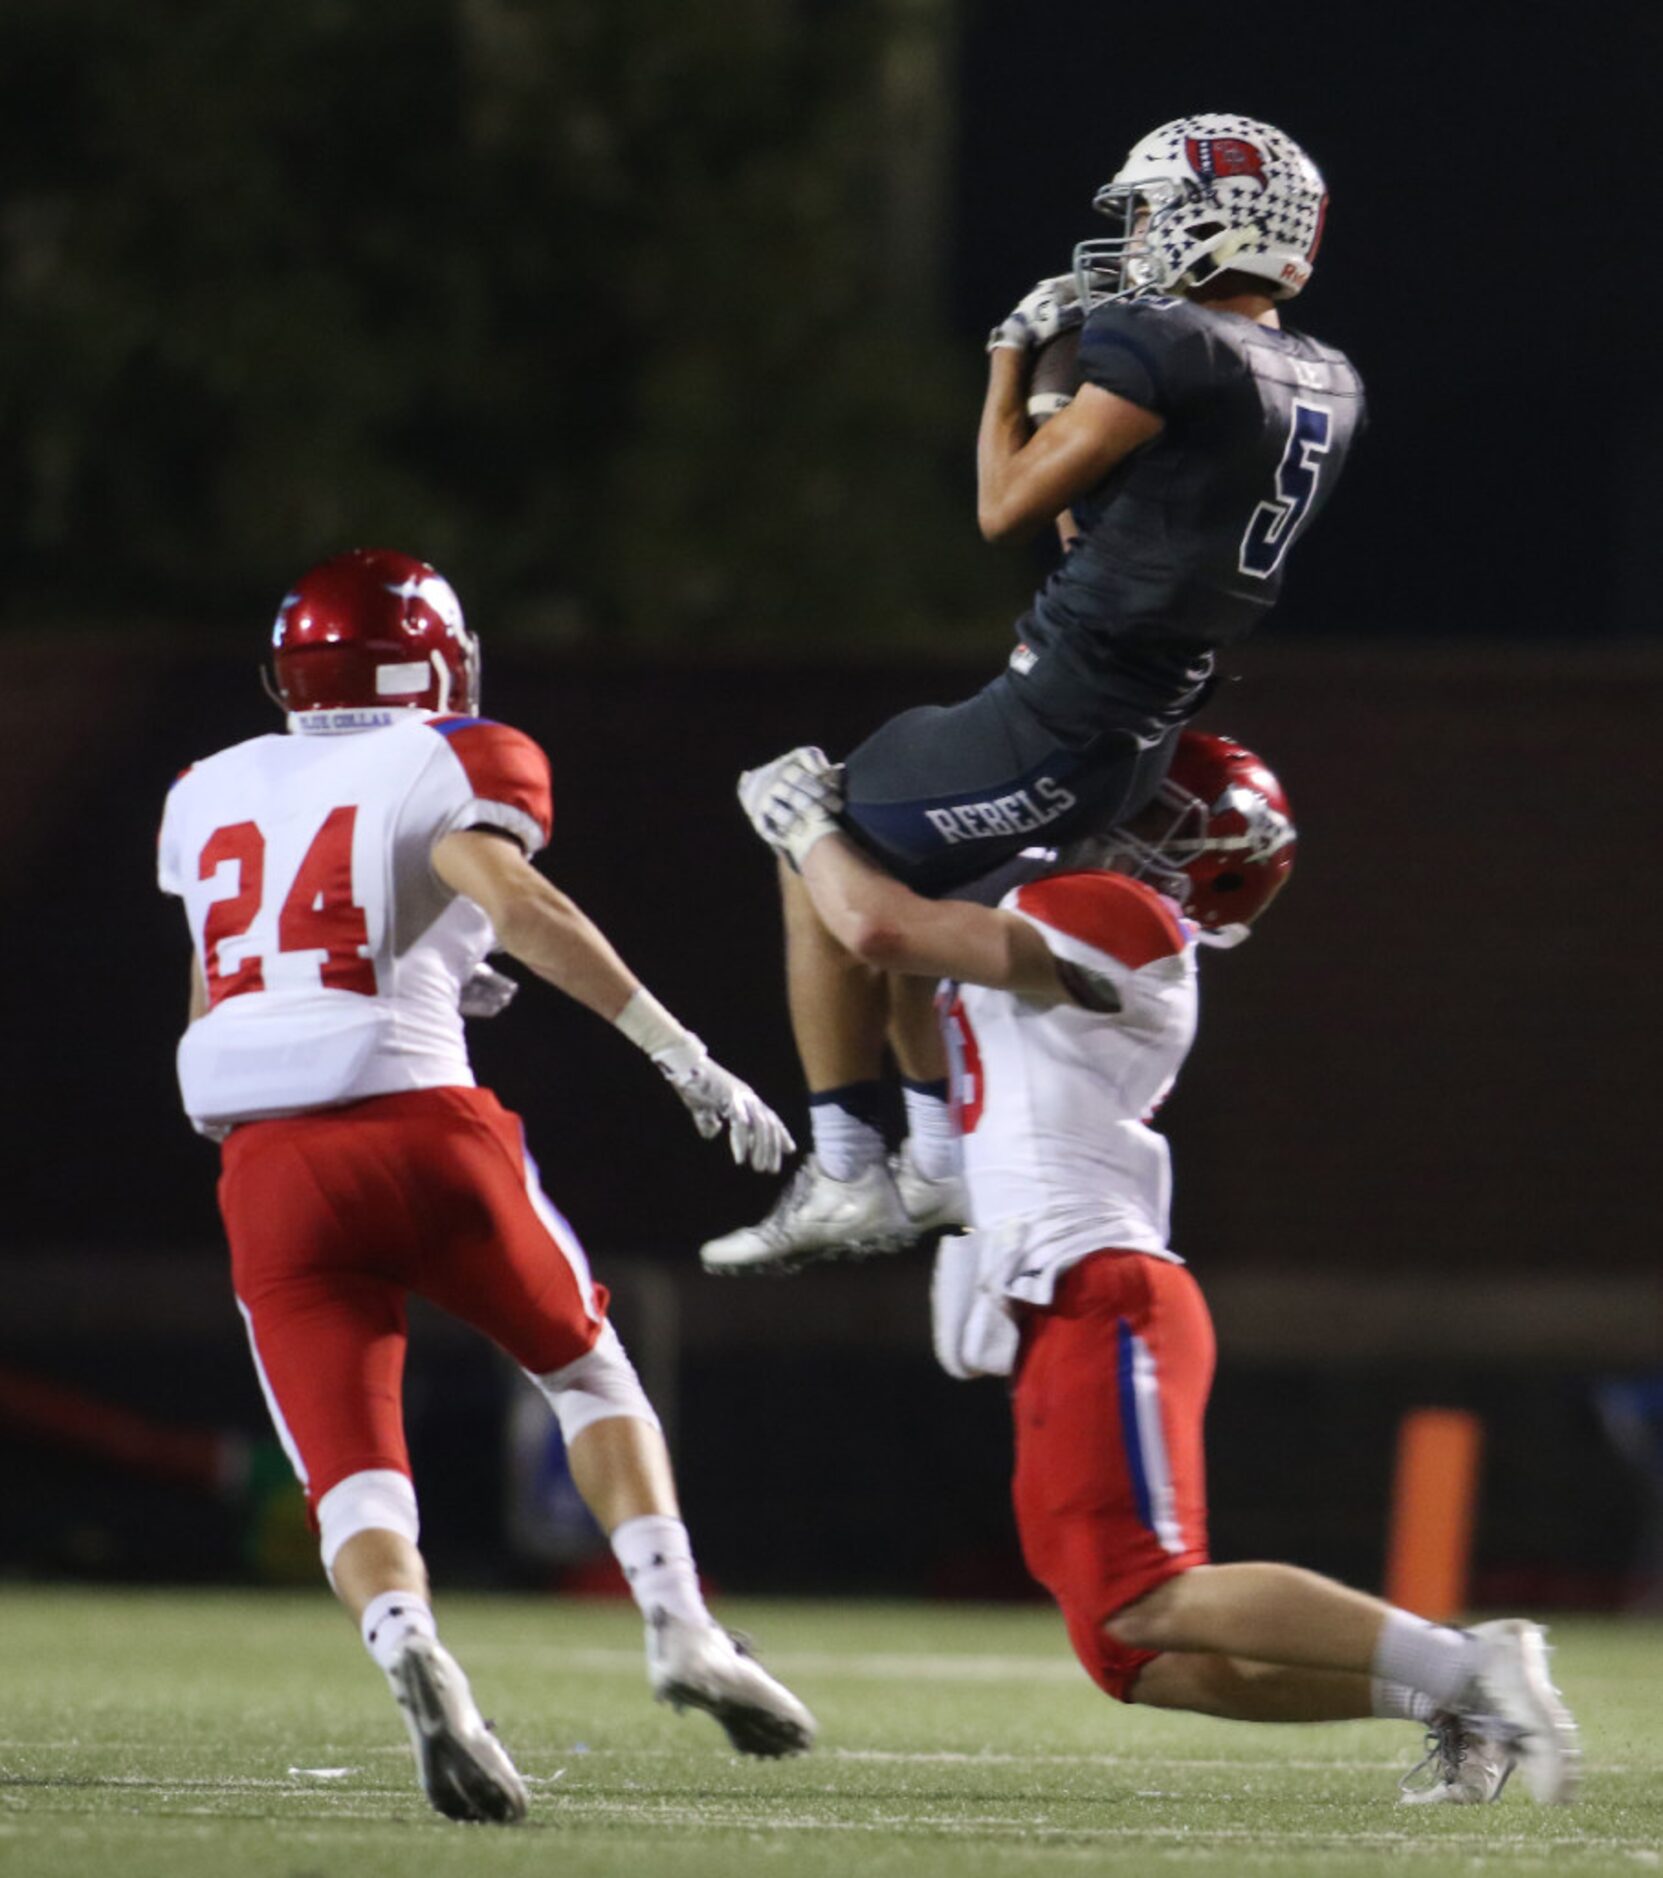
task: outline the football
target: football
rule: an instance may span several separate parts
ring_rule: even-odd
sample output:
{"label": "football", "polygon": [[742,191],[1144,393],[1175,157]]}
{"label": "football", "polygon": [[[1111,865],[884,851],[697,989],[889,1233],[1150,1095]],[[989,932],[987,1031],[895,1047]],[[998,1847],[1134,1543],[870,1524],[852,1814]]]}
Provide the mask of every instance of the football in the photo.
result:
{"label": "football", "polygon": [[1036,430],[1070,403],[1080,383],[1078,356],[1081,332],[1077,328],[1059,334],[1036,350],[1032,361],[1028,384],[1027,411],[1030,420]]}

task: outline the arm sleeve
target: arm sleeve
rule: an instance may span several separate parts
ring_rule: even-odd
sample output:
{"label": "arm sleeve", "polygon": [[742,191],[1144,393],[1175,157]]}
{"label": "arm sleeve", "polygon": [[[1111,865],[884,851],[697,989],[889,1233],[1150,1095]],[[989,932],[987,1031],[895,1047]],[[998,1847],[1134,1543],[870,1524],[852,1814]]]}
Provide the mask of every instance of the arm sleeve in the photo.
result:
{"label": "arm sleeve", "polygon": [[1168,418],[1181,410],[1208,375],[1211,350],[1206,334],[1196,328],[1183,302],[1166,299],[1108,303],[1094,311],[1083,327],[1079,356],[1082,380],[1114,393],[1147,410]]}
{"label": "arm sleeve", "polygon": [[523,733],[488,719],[438,719],[430,727],[445,740],[459,776],[454,775],[455,791],[432,838],[477,827],[499,828],[516,839],[529,858],[546,846],[552,832],[552,799],[549,763],[541,748]]}

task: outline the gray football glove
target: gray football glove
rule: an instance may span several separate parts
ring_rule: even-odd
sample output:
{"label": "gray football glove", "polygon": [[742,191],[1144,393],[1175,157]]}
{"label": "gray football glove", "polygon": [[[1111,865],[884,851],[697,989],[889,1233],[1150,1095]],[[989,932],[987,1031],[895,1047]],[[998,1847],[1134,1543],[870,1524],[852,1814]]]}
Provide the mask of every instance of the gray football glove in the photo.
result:
{"label": "gray football glove", "polygon": [[725,1128],[735,1162],[765,1173],[778,1172],[785,1155],[795,1150],[794,1140],[783,1122],[750,1086],[714,1061],[700,1039],[689,1033],[685,1041],[653,1053],[651,1058],[687,1107],[702,1138],[713,1139]]}
{"label": "gray football glove", "polygon": [[1069,274],[1042,280],[991,333],[987,345],[988,351],[1011,349],[1022,351],[1039,348],[1062,333],[1073,330],[1083,324],[1084,316],[1074,275]]}
{"label": "gray football glove", "polygon": [[843,806],[841,765],[832,764],[819,747],[803,746],[741,776],[737,787],[741,805],[758,835],[800,872],[803,858],[819,839],[839,831],[837,818]]}

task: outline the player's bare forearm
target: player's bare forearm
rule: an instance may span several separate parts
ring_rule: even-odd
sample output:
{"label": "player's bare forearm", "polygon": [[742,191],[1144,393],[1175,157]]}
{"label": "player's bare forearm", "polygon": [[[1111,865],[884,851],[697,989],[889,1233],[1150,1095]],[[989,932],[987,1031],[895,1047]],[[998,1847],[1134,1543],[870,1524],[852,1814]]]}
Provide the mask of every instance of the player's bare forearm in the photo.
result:
{"label": "player's bare forearm", "polygon": [[506,910],[501,923],[493,918],[501,944],[508,953],[554,986],[609,1021],[615,1021],[640,985],[600,929],[567,897],[545,880],[545,893],[518,899]]}
{"label": "player's bare forearm", "polygon": [[604,935],[573,901],[534,869],[516,845],[480,829],[441,837],[431,851],[432,866],[439,880],[481,907],[491,920],[501,946],[538,975],[611,1022],[655,1064],[690,1113],[699,1133],[707,1139],[725,1135],[736,1162],[773,1173],[794,1144],[786,1126],[748,1085],[713,1060],[701,1040],[652,997],[628,969]]}
{"label": "player's bare forearm", "polygon": [[1050,523],[1076,499],[1099,484],[1126,457],[1159,434],[1164,421],[1154,413],[1091,384],[1083,385],[1069,405],[1034,432],[1026,418],[1021,354],[1002,349],[991,355],[989,385],[978,441],[978,524],[988,540],[1018,539]]}
{"label": "player's bare forearm", "polygon": [[472,830],[445,836],[432,848],[432,867],[444,885],[474,901],[489,917],[502,948],[542,978],[609,1021],[614,1021],[640,985],[602,932],[571,899],[534,868],[514,843],[491,832]]}
{"label": "player's bare forearm", "polygon": [[193,1024],[206,1014],[209,1007],[205,981],[200,961],[193,956],[190,973],[190,983],[187,1024]]}
{"label": "player's bare forearm", "polygon": [[956,979],[1057,1002],[1063,996],[1049,950],[1027,922],[1013,915],[966,902],[927,900],[884,872],[840,834],[817,841],[804,858],[801,876],[826,927],[853,955],[874,966],[903,974]]}
{"label": "player's bare forearm", "polygon": [[977,440],[978,525],[989,540],[1002,539],[1006,531],[993,526],[1001,517],[1001,505],[1011,474],[1011,464],[1036,434],[1026,412],[1026,385],[1029,363],[1026,352],[1001,347],[989,353],[989,372]]}

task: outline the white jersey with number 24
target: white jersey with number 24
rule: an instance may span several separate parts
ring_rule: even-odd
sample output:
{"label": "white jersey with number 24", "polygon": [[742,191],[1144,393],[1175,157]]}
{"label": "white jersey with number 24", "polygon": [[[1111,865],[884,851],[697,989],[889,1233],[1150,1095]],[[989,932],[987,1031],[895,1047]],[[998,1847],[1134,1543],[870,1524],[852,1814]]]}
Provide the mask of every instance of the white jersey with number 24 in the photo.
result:
{"label": "white jersey with number 24", "polygon": [[531,739],[491,720],[386,712],[369,726],[330,734],[268,734],[229,748],[185,770],[168,797],[159,843],[159,885],[182,898],[210,1007],[180,1041],[177,1066],[184,1107],[199,1130],[216,1135],[241,1122],[287,1115],[399,1091],[473,1083],[458,1004],[462,987],[495,940],[485,914],[437,880],[430,865],[431,846],[445,833],[475,827],[497,827],[533,854],[548,840],[551,820],[548,762]]}

